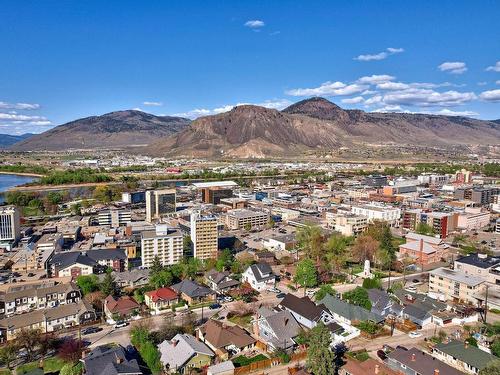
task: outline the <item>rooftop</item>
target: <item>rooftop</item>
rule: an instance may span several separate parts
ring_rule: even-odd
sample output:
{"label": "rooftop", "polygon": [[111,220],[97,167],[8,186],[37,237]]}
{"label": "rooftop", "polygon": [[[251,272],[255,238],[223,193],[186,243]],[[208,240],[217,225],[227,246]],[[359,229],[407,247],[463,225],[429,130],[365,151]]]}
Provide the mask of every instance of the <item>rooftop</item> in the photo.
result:
{"label": "rooftop", "polygon": [[480,284],[484,282],[482,278],[469,275],[462,273],[458,271],[449,269],[443,267],[436,269],[429,272],[431,276],[432,275],[445,278],[450,279],[454,281],[466,284],[470,286],[475,286]]}

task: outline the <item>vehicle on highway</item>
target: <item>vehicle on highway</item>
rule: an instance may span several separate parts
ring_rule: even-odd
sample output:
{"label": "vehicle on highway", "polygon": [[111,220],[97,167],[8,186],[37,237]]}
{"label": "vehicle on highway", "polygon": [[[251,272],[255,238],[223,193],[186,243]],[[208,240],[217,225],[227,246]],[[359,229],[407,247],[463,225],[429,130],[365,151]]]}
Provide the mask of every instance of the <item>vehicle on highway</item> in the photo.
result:
{"label": "vehicle on highway", "polygon": [[418,283],[421,281],[418,279],[413,279],[412,282],[414,283]]}
{"label": "vehicle on highway", "polygon": [[125,327],[129,324],[125,321],[118,321],[114,326],[114,328],[120,328]]}
{"label": "vehicle on highway", "polygon": [[267,290],[268,292],[277,293],[275,294],[281,293],[281,290],[275,287],[271,288],[268,288]]}
{"label": "vehicle on highway", "polygon": [[275,296],[280,299],[281,299],[285,297],[286,295],[286,293],[280,293]]}
{"label": "vehicle on highway", "polygon": [[82,335],[87,335],[96,333],[102,331],[102,328],[100,327],[89,327],[87,328],[86,328],[81,331]]}
{"label": "vehicle on highway", "polygon": [[422,333],[415,331],[413,331],[409,333],[409,337],[412,338],[417,338],[422,336]]}
{"label": "vehicle on highway", "polygon": [[222,307],[223,306],[219,303],[214,303],[210,305],[209,308],[212,309],[218,309]]}
{"label": "vehicle on highway", "polygon": [[378,351],[377,349],[377,356],[384,362],[387,357],[387,355],[384,350],[379,349]]}

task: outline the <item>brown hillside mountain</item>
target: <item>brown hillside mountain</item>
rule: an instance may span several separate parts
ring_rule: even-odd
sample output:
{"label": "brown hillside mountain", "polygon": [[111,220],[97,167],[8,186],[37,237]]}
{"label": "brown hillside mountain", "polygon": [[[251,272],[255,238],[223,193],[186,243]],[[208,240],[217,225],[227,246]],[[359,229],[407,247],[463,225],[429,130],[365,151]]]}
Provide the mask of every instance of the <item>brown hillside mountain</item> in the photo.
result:
{"label": "brown hillside mountain", "polygon": [[154,143],[148,149],[156,155],[214,156],[257,157],[292,155],[305,150],[318,149],[329,149],[356,144],[369,143],[385,144],[394,143],[434,146],[461,144],[498,144],[500,139],[500,124],[493,122],[461,117],[421,114],[389,113],[369,113],[358,110],[345,110],[323,98],[311,98],[292,105],[281,112],[256,106],[247,105],[236,107],[225,113],[199,118],[189,127],[177,134]]}
{"label": "brown hillside mountain", "polygon": [[168,136],[187,128],[191,121],[185,118],[164,116],[158,116],[135,110],[127,110],[108,113],[103,115],[84,118],[61,125],[40,134],[34,135],[27,139],[17,143],[10,147],[11,150],[19,151],[44,150],[87,149],[106,148],[118,148],[139,145],[147,145],[159,138]]}

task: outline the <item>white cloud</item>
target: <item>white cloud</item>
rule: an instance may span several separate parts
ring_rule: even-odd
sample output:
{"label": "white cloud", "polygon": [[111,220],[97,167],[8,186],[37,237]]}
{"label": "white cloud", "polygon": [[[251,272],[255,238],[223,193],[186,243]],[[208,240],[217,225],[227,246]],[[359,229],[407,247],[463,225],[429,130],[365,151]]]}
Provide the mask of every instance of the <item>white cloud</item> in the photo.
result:
{"label": "white cloud", "polygon": [[479,116],[479,113],[472,111],[456,111],[448,109],[442,109],[439,111],[433,113],[435,114],[447,116],[455,116],[474,117]]}
{"label": "white cloud", "polygon": [[496,90],[491,90],[482,92],[479,96],[482,100],[494,102],[500,102],[500,89],[494,89]]}
{"label": "white cloud", "polygon": [[9,103],[0,101],[0,109],[5,110],[5,109],[26,110],[35,110],[40,108],[40,104],[20,103]]}
{"label": "white cloud", "polygon": [[494,66],[490,66],[486,68],[486,71],[491,71],[500,72],[500,61],[499,62],[498,60]]}
{"label": "white cloud", "polygon": [[382,75],[377,75],[365,76],[358,79],[357,82],[362,83],[371,84],[375,84],[382,83],[394,80],[396,78],[393,76],[384,74]]}
{"label": "white cloud", "polygon": [[398,112],[406,112],[398,105],[390,105],[379,108],[371,112],[377,113],[381,113]]}
{"label": "white cloud", "polygon": [[451,90],[444,92],[439,92],[429,89],[425,89],[409,88],[411,89],[389,92],[383,96],[383,102],[387,104],[418,106],[450,106],[459,105],[470,101],[476,99],[476,95],[472,92],[459,92]]}
{"label": "white cloud", "polygon": [[254,29],[258,29],[264,27],[265,25],[264,21],[260,20],[247,20],[249,21],[245,22],[244,26]]}
{"label": "white cloud", "polygon": [[447,72],[453,74],[461,74],[467,71],[466,63],[462,62],[445,62],[438,66],[438,68],[442,71]]}
{"label": "white cloud", "polygon": [[369,87],[366,85],[354,83],[355,84],[346,84],[342,82],[332,82],[328,81],[315,88],[304,88],[294,89],[286,91],[286,95],[297,96],[343,96],[355,94],[365,90]]}
{"label": "white cloud", "polygon": [[379,89],[386,90],[401,90],[410,88],[410,85],[404,83],[398,82],[383,82],[379,84],[377,84],[377,88]]}
{"label": "white cloud", "polygon": [[497,80],[495,83],[498,85],[500,85],[500,80]]}
{"label": "white cloud", "polygon": [[365,99],[361,96],[355,96],[357,97],[342,99],[341,102],[345,104],[356,104],[363,103]]}
{"label": "white cloud", "polygon": [[145,106],[149,106],[158,107],[163,106],[163,103],[162,102],[150,101],[144,101],[143,104]]}
{"label": "white cloud", "polygon": [[358,56],[354,58],[354,60],[363,61],[377,61],[385,59],[391,55],[404,52],[404,48],[394,48],[390,47],[385,50],[385,51],[374,54],[363,54]]}

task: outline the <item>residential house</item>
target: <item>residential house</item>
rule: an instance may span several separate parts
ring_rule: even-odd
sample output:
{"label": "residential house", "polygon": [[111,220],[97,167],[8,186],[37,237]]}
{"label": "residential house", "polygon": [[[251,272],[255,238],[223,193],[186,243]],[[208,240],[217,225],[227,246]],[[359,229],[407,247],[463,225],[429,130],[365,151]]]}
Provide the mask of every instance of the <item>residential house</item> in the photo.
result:
{"label": "residential house", "polygon": [[205,286],[201,285],[194,281],[186,279],[178,283],[171,286],[171,288],[179,294],[180,294],[182,299],[184,300],[190,305],[205,301],[210,301],[215,300],[216,294],[213,290],[210,289]]}
{"label": "residential house", "polygon": [[208,367],[207,374],[208,375],[233,375],[234,373],[235,368],[234,364],[230,361],[226,361]]}
{"label": "residential house", "polygon": [[112,272],[113,276],[118,287],[123,288],[135,288],[144,286],[148,284],[149,280],[149,269],[135,268],[129,271],[119,272]]}
{"label": "residential house", "polygon": [[398,348],[388,354],[388,357],[386,363],[390,368],[405,375],[463,375],[463,373],[456,369],[428,354],[414,347],[407,350],[402,348]]}
{"label": "residential house", "polygon": [[371,321],[375,323],[381,323],[385,320],[383,316],[359,306],[355,305],[349,303],[327,294],[322,300],[318,301],[318,304],[325,306],[333,316],[335,321],[352,326],[355,322],[364,321]]}
{"label": "residential house", "polygon": [[289,293],[279,303],[278,307],[286,310],[290,312],[298,323],[309,329],[313,328],[321,321],[326,325],[327,325],[333,322],[333,317],[325,307],[321,305],[317,305],[306,296],[301,298]]}
{"label": "residential house", "polygon": [[254,348],[257,340],[254,338],[242,328],[238,326],[226,325],[222,322],[210,319],[202,326],[196,330],[196,335],[198,339],[205,343],[208,347],[214,351],[217,356],[223,359],[227,359],[232,356],[242,351]]}
{"label": "residential house", "polygon": [[293,350],[296,345],[294,338],[298,336],[302,330],[299,324],[292,315],[290,311],[285,310],[277,311],[262,307],[257,311],[257,318],[254,324],[254,332],[267,346],[267,351],[272,351],[278,349],[283,349],[289,351]]}
{"label": "residential house", "polygon": [[178,373],[183,374],[188,373],[192,369],[200,369],[209,366],[214,355],[212,351],[208,346],[191,335],[187,334],[178,334],[170,341],[166,340],[157,346],[160,353],[160,359],[165,369],[169,373]]}
{"label": "residential house", "polygon": [[275,276],[271,268],[268,264],[264,263],[258,263],[250,266],[246,269],[242,275],[242,282],[247,282],[254,290],[261,291],[274,287],[275,283]]}
{"label": "residential house", "polygon": [[82,300],[77,303],[66,304],[51,308],[29,312],[22,314],[17,314],[0,320],[0,342],[14,339],[19,332],[24,329],[40,329],[41,333],[53,332],[58,330],[96,320],[96,313],[86,301]]}
{"label": "residential house", "polygon": [[219,272],[215,270],[209,270],[205,275],[205,280],[208,286],[213,290],[219,294],[224,294],[233,289],[237,288],[240,283],[236,280],[230,277],[230,273],[227,271],[223,272]]}
{"label": "residential house", "polygon": [[436,313],[445,312],[448,308],[446,304],[427,295],[415,293],[401,289],[395,292],[395,296],[403,306],[401,317],[409,320],[421,327],[426,326],[433,322],[433,317]]}
{"label": "residential house", "polygon": [[399,246],[399,257],[403,258],[403,257],[407,256],[415,260],[419,265],[424,266],[434,263],[440,262],[442,258],[447,258],[449,246],[445,244],[441,238],[423,235],[415,233],[408,233],[406,236],[406,243]]}
{"label": "residential house", "polygon": [[108,296],[104,301],[104,312],[109,322],[110,321],[114,321],[122,319],[129,318],[133,315],[136,315],[140,310],[141,306],[133,298],[129,296],[125,296],[117,298],[112,296]]}
{"label": "residential house", "polygon": [[372,358],[370,358],[364,361],[359,361],[351,358],[347,358],[345,364],[341,367],[339,371],[339,375],[399,375],[400,373],[390,368],[384,364]]}
{"label": "residential house", "polygon": [[95,348],[87,354],[84,359],[79,360],[83,363],[84,369],[84,373],[87,375],[142,375],[143,373],[136,359],[120,345],[114,345],[106,344]]}
{"label": "residential house", "polygon": [[94,268],[96,265],[95,261],[85,255],[83,255],[79,252],[63,252],[61,253],[55,254],[49,262],[50,272],[51,276],[56,277],[71,277],[75,279],[79,276],[90,275],[94,273]]}
{"label": "residential house", "polygon": [[270,251],[259,251],[255,253],[254,258],[255,259],[257,263],[265,263],[271,266],[276,264],[276,259],[274,255],[275,254]]}
{"label": "residential house", "polygon": [[167,287],[163,287],[152,291],[146,292],[144,295],[144,301],[145,305],[149,308],[151,312],[158,313],[162,310],[169,308],[173,305],[179,302],[179,296],[177,292],[172,289]]}
{"label": "residential house", "polygon": [[389,294],[383,290],[374,288],[375,289],[367,289],[369,299],[370,299],[372,307],[371,308],[371,312],[381,315],[382,317],[386,317],[390,315],[397,317],[402,316],[402,312],[404,307],[393,300]]}
{"label": "residential house", "polygon": [[488,365],[488,363],[496,360],[500,360],[499,358],[478,348],[456,340],[451,340],[447,342],[438,344],[432,350],[433,355],[438,359],[461,371],[471,374],[478,374],[478,372]]}

